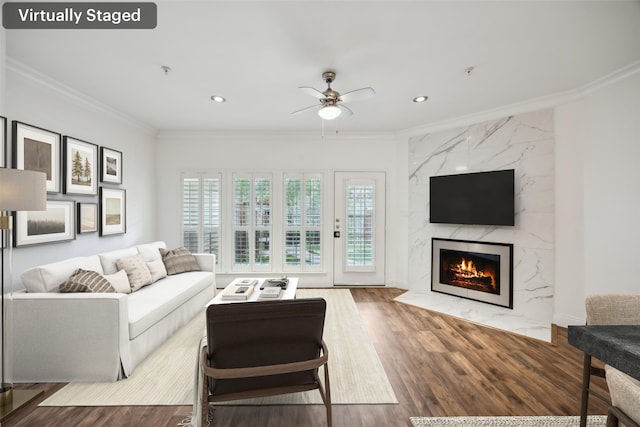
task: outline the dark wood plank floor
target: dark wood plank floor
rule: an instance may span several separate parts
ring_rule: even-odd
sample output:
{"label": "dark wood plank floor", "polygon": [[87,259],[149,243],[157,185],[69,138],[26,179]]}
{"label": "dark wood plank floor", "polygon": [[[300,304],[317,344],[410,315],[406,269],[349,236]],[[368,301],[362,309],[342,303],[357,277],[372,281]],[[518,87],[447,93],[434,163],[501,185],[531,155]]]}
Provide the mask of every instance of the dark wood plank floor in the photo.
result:
{"label": "dark wood plank floor", "polygon": [[[409,416],[518,415],[579,415],[582,353],[567,344],[566,329],[559,328],[557,346],[470,323],[445,315],[392,301],[404,290],[385,288],[360,288],[351,290],[362,318],[383,364],[399,401],[398,405],[335,405],[333,421],[335,427],[376,426],[410,426]],[[39,407],[35,403],[2,422],[3,427],[71,426],[77,427],[116,426],[177,426],[190,412],[191,407],[181,406],[129,407]],[[306,427],[326,425],[323,405],[295,406],[222,407],[215,410],[215,426],[241,426]],[[15,387],[45,389],[45,398],[60,388],[62,384],[28,384]],[[607,405],[592,397],[590,414],[606,414]],[[605,381],[597,378],[594,384],[606,394]]]}

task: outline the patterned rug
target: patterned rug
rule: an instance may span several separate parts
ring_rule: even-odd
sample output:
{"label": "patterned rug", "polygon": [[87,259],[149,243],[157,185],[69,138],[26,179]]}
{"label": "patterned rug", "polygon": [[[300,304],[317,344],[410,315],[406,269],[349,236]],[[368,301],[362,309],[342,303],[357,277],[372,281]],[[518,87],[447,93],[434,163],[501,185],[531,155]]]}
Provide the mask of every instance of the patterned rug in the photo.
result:
{"label": "patterned rug", "polygon": [[[525,416],[503,417],[467,417],[410,417],[411,422],[414,427],[521,427],[579,427],[580,421],[580,416]],[[606,424],[606,416],[588,416],[587,421],[587,427],[604,427]]]}

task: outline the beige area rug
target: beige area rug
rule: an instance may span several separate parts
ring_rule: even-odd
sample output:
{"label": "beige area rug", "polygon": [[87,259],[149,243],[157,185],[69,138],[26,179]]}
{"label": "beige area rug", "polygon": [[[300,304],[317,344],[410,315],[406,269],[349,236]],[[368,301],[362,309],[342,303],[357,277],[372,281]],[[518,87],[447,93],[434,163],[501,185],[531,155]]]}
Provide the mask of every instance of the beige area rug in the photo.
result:
{"label": "beige area rug", "polygon": [[[112,383],[70,383],[39,405],[42,406],[120,406],[143,405],[193,405],[194,372],[196,365],[197,349],[204,332],[204,312],[179,331],[135,369],[130,378]],[[332,404],[390,404],[398,402],[377,354],[360,318],[356,305],[348,290],[338,290],[298,289],[297,298],[324,297],[327,303],[324,338],[330,353],[329,362]],[[241,401],[240,404],[295,404],[322,403],[319,392],[315,391],[292,394],[266,399]]]}
{"label": "beige area rug", "polygon": [[[413,427],[520,427],[579,427],[580,421],[580,416],[516,416],[514,417],[410,417]],[[606,424],[606,416],[588,416],[587,421],[587,427],[604,427]]]}

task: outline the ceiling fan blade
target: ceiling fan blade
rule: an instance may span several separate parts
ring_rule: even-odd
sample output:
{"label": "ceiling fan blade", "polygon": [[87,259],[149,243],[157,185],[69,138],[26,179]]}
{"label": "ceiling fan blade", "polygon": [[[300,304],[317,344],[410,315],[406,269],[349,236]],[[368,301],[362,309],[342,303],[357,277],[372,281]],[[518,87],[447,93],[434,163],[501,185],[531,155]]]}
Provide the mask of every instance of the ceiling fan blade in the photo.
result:
{"label": "ceiling fan blade", "polygon": [[299,89],[300,89],[309,95],[319,99],[324,99],[325,95],[321,92],[316,89],[309,87],[299,87]]}
{"label": "ceiling fan blade", "polygon": [[375,96],[375,91],[371,87],[367,87],[345,93],[340,96],[340,100],[343,102],[351,102],[362,101],[370,99]]}
{"label": "ceiling fan blade", "polygon": [[316,105],[315,105],[303,108],[299,110],[294,111],[291,113],[289,114],[294,115],[313,109],[318,109],[322,107],[322,104],[318,104]]}
{"label": "ceiling fan blade", "polygon": [[351,116],[352,114],[353,116],[353,111],[347,107],[341,104],[338,104],[337,106],[342,112],[340,116],[338,117],[342,118],[346,118]]}

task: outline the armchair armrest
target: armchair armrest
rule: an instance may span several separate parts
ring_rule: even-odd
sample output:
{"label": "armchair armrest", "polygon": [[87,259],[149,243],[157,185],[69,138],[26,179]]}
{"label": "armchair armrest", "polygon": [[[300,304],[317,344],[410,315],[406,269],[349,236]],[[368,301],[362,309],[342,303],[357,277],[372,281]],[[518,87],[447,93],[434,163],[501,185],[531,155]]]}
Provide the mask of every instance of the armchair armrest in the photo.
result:
{"label": "armchair armrest", "polygon": [[209,367],[207,363],[207,351],[208,347],[205,344],[202,349],[202,353],[200,358],[204,374],[218,379],[243,378],[282,374],[309,370],[321,367],[328,362],[328,350],[323,340],[322,345],[322,354],[317,358],[294,362],[272,365],[268,365],[252,367],[230,368],[217,368]]}

